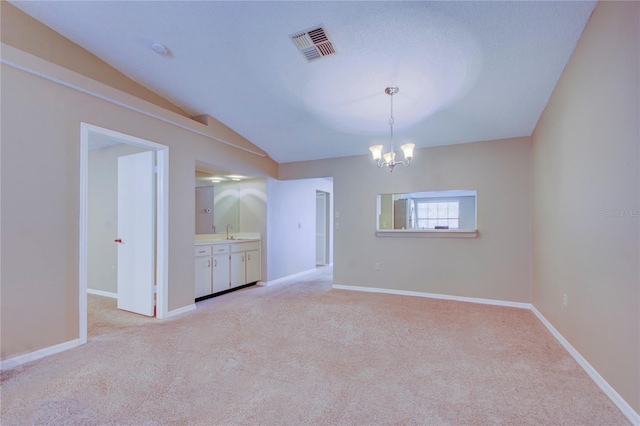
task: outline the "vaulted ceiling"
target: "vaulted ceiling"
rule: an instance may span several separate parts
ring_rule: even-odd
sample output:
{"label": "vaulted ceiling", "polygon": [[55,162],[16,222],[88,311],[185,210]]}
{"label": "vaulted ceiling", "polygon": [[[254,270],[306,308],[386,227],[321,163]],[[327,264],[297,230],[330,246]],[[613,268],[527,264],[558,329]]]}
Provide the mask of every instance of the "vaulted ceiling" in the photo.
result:
{"label": "vaulted ceiling", "polygon": [[[133,1],[77,2],[37,1],[11,3],[192,115],[210,114],[267,152],[275,161],[284,162],[366,154],[370,145],[389,142],[390,97],[383,92],[387,86],[396,85],[401,89],[394,97],[395,139],[399,142],[411,140],[418,148],[529,135],[533,130],[595,6],[595,1],[473,1],[469,2],[333,1],[304,2],[288,1]],[[320,26],[324,28],[337,53],[309,63],[296,47],[290,36]],[[161,56],[150,48],[157,41],[168,48],[169,55]]]}

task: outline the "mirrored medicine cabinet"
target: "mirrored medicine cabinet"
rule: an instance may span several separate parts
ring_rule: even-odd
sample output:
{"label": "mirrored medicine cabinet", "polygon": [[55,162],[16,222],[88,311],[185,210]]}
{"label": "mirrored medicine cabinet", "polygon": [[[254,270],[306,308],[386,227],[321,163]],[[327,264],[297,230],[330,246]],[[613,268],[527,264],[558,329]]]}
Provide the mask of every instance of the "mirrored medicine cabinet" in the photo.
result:
{"label": "mirrored medicine cabinet", "polygon": [[196,171],[195,181],[196,217],[196,234],[202,234],[225,233],[227,225],[231,225],[233,232],[240,232],[239,225],[239,216],[240,212],[239,201],[239,181],[228,176],[237,176],[227,172],[215,170]]}

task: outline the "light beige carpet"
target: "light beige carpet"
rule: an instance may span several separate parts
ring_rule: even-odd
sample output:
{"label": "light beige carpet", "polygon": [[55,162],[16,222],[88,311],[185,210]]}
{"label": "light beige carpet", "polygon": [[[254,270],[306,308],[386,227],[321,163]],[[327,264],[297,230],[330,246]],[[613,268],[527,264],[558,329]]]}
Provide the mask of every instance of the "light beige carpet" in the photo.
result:
{"label": "light beige carpet", "polygon": [[113,310],[114,300],[91,296],[92,311],[89,344],[2,373],[1,425],[177,425],[242,424],[251,425],[500,424],[627,425],[628,421],[529,310],[421,298],[332,290],[330,270],[324,268],[306,278],[269,287],[253,287],[198,303],[198,310],[162,322]]}

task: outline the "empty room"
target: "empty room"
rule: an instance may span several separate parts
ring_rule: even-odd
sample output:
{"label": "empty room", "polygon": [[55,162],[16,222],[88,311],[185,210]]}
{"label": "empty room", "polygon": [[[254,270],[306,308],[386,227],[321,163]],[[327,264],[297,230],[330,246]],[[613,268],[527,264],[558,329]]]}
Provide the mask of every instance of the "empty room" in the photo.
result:
{"label": "empty room", "polygon": [[66,2],[0,1],[0,233],[0,330],[1,424],[6,425],[57,424],[346,425],[393,424],[523,424],[640,425],[640,3],[632,1],[543,1],[467,2],[445,1],[179,1]]}

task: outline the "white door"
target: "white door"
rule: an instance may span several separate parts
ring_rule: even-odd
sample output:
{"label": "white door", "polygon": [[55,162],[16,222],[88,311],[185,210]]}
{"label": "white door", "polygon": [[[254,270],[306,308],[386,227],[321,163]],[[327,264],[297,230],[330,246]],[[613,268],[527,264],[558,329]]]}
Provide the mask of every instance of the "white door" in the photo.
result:
{"label": "white door", "polygon": [[154,316],[154,277],[155,249],[155,210],[154,206],[155,182],[153,169],[154,165],[154,151],[149,151],[141,153],[118,158],[118,219],[118,227],[117,279],[118,309],[125,310],[148,316]]}
{"label": "white door", "polygon": [[326,218],[326,193],[320,192],[316,192],[316,265],[326,265],[327,261],[326,256],[326,241],[327,235]]}

